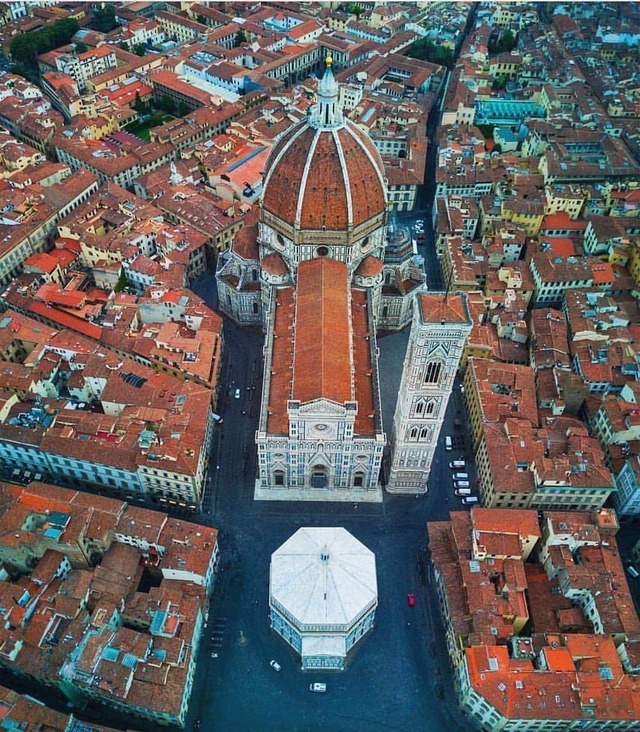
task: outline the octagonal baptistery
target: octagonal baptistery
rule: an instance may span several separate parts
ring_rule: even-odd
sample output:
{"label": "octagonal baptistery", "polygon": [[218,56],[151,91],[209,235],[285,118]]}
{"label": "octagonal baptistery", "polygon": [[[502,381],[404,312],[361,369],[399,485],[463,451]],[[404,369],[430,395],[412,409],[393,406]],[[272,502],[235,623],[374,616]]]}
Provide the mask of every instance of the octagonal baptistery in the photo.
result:
{"label": "octagonal baptistery", "polygon": [[384,252],[387,203],[387,189],[381,157],[367,134],[344,116],[338,102],[339,88],[331,69],[331,59],[327,58],[327,69],[318,87],[318,99],[309,116],[289,129],[276,141],[265,166],[263,195],[261,205],[260,241],[265,255],[272,249],[278,252],[295,268],[298,262],[320,256],[326,256],[345,262],[353,269],[367,254],[382,257]]}
{"label": "octagonal baptistery", "polygon": [[342,527],[306,527],[300,529],[272,554],[270,572],[270,613],[271,627],[283,637],[300,655],[303,669],[319,669],[342,670],[349,651],[364,634],[373,627],[377,603],[377,584],[374,554]]}

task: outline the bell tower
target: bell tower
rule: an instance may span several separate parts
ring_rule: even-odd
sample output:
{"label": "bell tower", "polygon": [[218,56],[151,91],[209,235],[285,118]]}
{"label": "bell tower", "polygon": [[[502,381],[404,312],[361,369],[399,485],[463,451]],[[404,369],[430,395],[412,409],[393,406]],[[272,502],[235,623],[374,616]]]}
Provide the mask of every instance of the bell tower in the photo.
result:
{"label": "bell tower", "polygon": [[472,324],[465,293],[419,293],[414,302],[414,313],[394,418],[390,449],[390,465],[386,489],[389,493],[426,494],[432,461],[462,352]]}

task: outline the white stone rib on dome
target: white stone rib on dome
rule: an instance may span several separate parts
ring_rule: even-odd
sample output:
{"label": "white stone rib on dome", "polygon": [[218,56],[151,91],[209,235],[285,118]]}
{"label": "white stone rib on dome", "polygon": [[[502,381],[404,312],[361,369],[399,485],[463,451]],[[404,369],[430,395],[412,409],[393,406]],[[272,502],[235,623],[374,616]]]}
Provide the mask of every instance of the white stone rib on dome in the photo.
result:
{"label": "white stone rib on dome", "polygon": [[[308,527],[300,529],[273,554],[271,560],[271,597],[291,614],[301,626],[317,625],[330,626],[325,630],[331,630],[332,626],[349,626],[362,612],[377,603],[377,584],[374,554],[342,527]],[[323,553],[328,554],[328,560],[323,560]]]}

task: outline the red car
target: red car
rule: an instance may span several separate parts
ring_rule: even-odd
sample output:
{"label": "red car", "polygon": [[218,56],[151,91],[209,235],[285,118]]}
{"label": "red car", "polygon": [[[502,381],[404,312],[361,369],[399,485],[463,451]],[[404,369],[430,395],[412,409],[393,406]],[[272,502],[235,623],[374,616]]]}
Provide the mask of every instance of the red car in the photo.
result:
{"label": "red car", "polygon": [[414,607],[416,603],[415,597],[413,593],[409,593],[407,596],[407,600],[409,608],[410,607]]}

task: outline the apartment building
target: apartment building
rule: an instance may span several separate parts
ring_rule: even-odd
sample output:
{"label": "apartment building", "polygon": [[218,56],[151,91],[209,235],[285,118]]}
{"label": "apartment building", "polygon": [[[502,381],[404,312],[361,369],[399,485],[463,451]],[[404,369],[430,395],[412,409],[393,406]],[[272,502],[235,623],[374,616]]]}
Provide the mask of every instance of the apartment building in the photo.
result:
{"label": "apartment building", "polygon": [[54,51],[44,56],[51,56],[56,70],[66,74],[77,83],[79,91],[83,92],[87,90],[87,80],[117,67],[117,58],[113,46],[104,45],[78,54],[74,51],[63,52]]}
{"label": "apartment building", "polygon": [[640,729],[640,700],[635,692],[633,648],[640,635],[640,619],[635,611],[614,537],[618,527],[613,511],[568,512],[471,508],[471,512],[452,512],[449,521],[428,523],[429,546],[457,695],[469,727],[491,732],[501,730],[516,732],[591,729],[599,731]]}
{"label": "apartment building", "polygon": [[544,427],[536,429],[527,420],[507,419],[503,424],[487,424],[476,454],[476,463],[483,506],[502,508],[535,508],[539,510],[599,510],[616,488],[615,481],[604,461],[604,456],[597,439],[591,437],[583,423],[573,417],[558,417]]}
{"label": "apartment building", "polygon": [[485,425],[493,423],[501,423],[510,418],[526,420],[534,427],[538,427],[538,415],[536,402],[534,372],[530,367],[496,362],[489,359],[469,357],[464,382],[469,422],[473,438],[474,449],[480,444],[484,433]]}
{"label": "apartment building", "polygon": [[155,371],[125,356],[107,351],[86,337],[68,331],[45,328],[19,313],[11,313],[0,323],[0,342],[5,390],[22,396],[3,412],[0,422],[0,471],[7,477],[27,471],[49,477],[59,484],[80,487],[89,484],[117,495],[140,496],[159,502],[199,508],[203,496],[214,424],[211,390],[192,381],[184,381]]}
{"label": "apartment building", "polygon": [[6,576],[2,582],[3,597],[14,597],[12,603],[3,603],[4,622],[0,631],[0,644],[10,652],[0,655],[0,667],[25,679],[59,690],[79,709],[91,700],[132,722],[152,721],[160,725],[184,725],[195,671],[195,663],[219,559],[217,530],[111,499],[65,489],[39,482],[27,487],[0,483],[2,538],[0,542],[0,557],[19,570],[19,578]]}

